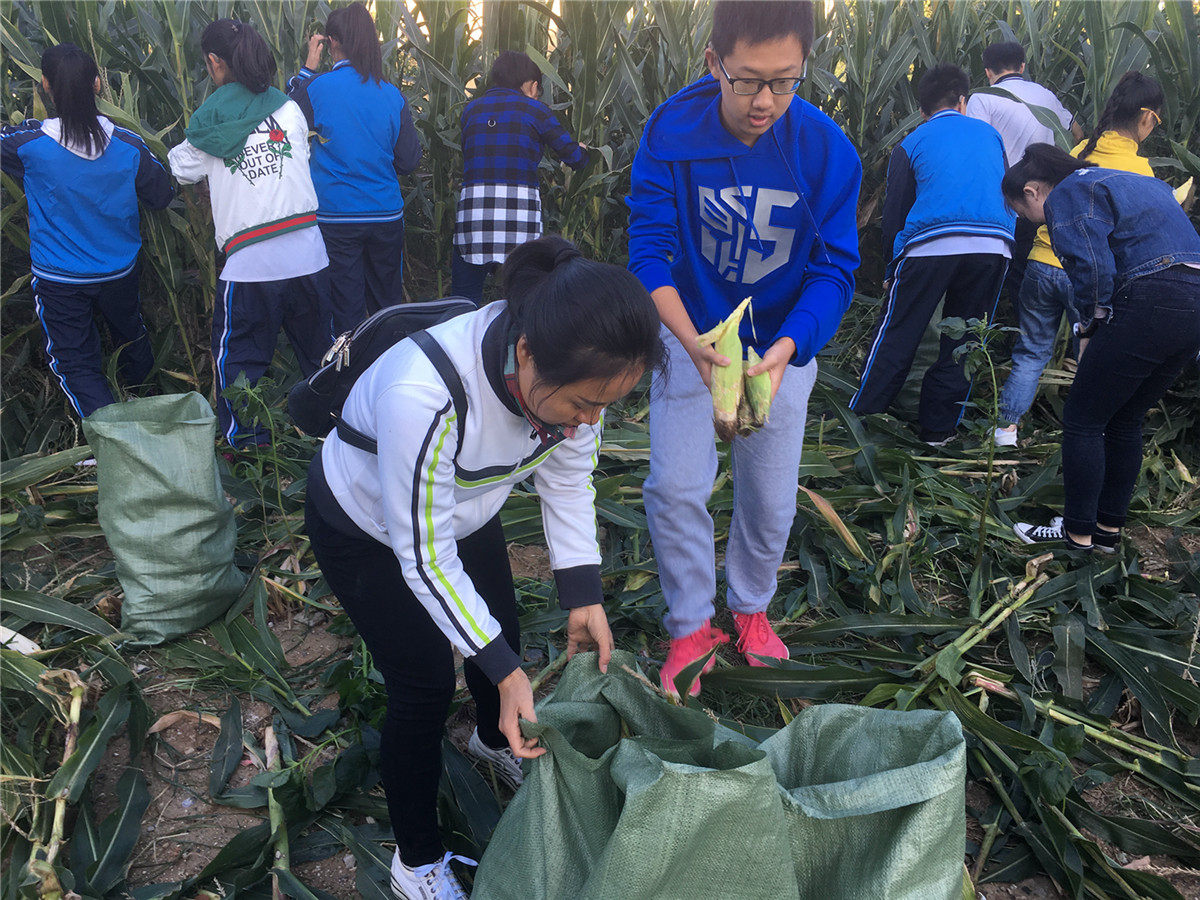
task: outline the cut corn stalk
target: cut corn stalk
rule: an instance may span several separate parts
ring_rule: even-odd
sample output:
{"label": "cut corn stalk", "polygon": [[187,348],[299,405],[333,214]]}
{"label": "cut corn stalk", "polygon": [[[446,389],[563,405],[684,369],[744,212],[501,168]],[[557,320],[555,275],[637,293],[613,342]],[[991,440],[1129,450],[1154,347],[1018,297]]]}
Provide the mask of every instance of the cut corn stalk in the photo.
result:
{"label": "cut corn stalk", "polygon": [[730,359],[730,365],[725,367],[714,366],[711,371],[710,388],[713,399],[713,419],[716,432],[722,440],[729,441],[737,434],[747,435],[761,427],[766,422],[771,400],[770,377],[767,372],[749,379],[745,375],[745,370],[762,361],[753,348],[749,349],[749,359],[745,358],[739,334],[740,320],[752,301],[747,296],[726,319],[696,340],[699,347],[712,344],[718,352]]}

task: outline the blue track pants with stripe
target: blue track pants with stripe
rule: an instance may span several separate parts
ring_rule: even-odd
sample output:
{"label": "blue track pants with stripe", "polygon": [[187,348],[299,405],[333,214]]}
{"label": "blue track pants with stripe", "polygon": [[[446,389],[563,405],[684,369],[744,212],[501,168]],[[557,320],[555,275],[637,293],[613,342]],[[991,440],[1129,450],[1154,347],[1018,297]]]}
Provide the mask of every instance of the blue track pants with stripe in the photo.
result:
{"label": "blue track pants with stripe", "polygon": [[143,384],[153,368],[153,352],[141,314],[138,289],[140,263],[123,277],[103,282],[72,284],[35,277],[32,284],[36,312],[45,334],[45,354],[50,368],[77,414],[84,418],[97,409],[115,401],[103,371],[100,334],[96,321],[97,312],[105,321],[118,354],[118,368],[122,381],[129,387]]}
{"label": "blue track pants with stripe", "polygon": [[[993,316],[1009,260],[998,254],[964,254],[945,256],[911,257],[899,261],[875,326],[860,386],[849,404],[859,414],[883,413],[892,405],[903,386],[923,334],[939,302],[944,296],[943,317],[980,318]],[[955,339],[942,335],[938,357],[923,377],[918,416],[922,440],[938,439],[952,434],[961,418],[971,387],[961,360],[954,359],[954,352],[967,338]]]}
{"label": "blue track pants with stripe", "polygon": [[243,373],[252,386],[264,375],[273,358],[281,324],[296,355],[301,374],[306,377],[316,370],[333,339],[328,298],[328,268],[314,274],[267,282],[218,282],[214,310],[211,347],[215,368],[218,418],[222,434],[231,445],[239,448],[255,444],[266,445],[272,440],[269,430],[251,421],[241,421],[223,392]]}

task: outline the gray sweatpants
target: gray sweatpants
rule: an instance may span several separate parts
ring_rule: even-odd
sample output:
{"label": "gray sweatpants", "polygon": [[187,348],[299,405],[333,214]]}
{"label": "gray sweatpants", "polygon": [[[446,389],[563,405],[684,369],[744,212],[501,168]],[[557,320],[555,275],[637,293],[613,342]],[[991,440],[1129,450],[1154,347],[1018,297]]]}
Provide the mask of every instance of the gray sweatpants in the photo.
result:
{"label": "gray sweatpants", "polygon": [[[644,485],[644,499],[662,587],[668,607],[665,626],[672,638],[684,637],[701,627],[714,613],[716,588],[713,520],[707,509],[718,467],[710,394],[691,360],[673,335],[662,329],[670,360],[668,375],[654,375],[650,404],[650,473]],[[774,400],[768,424],[755,435],[734,438],[731,457],[734,504],[725,555],[728,607],[738,613],[764,612],[776,591],[778,570],[794,518],[807,403],[818,371],[815,359],[803,367],[789,366]]]}

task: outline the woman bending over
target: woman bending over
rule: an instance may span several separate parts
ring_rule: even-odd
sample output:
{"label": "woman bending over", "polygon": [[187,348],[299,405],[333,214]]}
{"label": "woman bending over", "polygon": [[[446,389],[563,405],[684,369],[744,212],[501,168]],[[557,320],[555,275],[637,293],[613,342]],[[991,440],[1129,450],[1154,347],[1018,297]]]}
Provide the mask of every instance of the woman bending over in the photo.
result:
{"label": "woman bending over", "polygon": [[1080,345],[1079,365],[1063,411],[1064,514],[1045,526],[1018,523],[1013,530],[1026,543],[1063,539],[1069,548],[1115,551],[1142,462],[1143,418],[1200,350],[1200,238],[1166,183],[1146,176],[1092,167],[1049,145],[1035,143],[1006,174],[1001,187],[1008,201],[1019,214],[1048,227],[1051,244],[1070,279]]}
{"label": "woman bending over", "polygon": [[463,897],[437,830],[437,794],[445,718],[455,689],[454,649],[465,657],[464,674],[476,704],[478,723],[467,750],[514,787],[523,779],[518,760],[545,752],[521,734],[518,719],[535,720],[530,682],[521,668],[519,618],[499,512],[513,486],[533,475],[561,607],[568,609],[567,652],[594,645],[603,671],[611,654],[612,638],[603,608],[592,477],[599,453],[604,407],[630,392],[646,371],[660,366],[664,353],[655,306],[638,279],[622,267],[588,261],[563,238],[549,237],[521,245],[506,262],[502,281],[506,299],[427,329],[455,367],[467,399],[463,418],[433,363],[412,339],[386,350],[355,383],[341,412],[347,424],[377,441],[377,455],[350,445],[332,431],[310,467],[306,508],[307,532],[324,576],[352,620],[384,678],[387,698],[380,767],[398,849],[391,866],[393,891],[403,900]]}

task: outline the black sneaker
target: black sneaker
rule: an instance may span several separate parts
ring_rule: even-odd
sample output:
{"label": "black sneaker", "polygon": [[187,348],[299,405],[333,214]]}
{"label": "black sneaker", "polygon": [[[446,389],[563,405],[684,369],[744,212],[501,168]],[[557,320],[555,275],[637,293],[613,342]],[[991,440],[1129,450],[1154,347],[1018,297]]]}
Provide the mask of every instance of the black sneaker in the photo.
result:
{"label": "black sneaker", "polygon": [[1121,535],[1121,531],[1113,532],[1106,532],[1095,528],[1092,538],[1092,545],[1097,551],[1108,554],[1112,554],[1116,553],[1119,547]]}
{"label": "black sneaker", "polygon": [[1028,523],[1019,523],[1013,526],[1013,533],[1026,544],[1043,543],[1066,540],[1066,534],[1062,516],[1057,516],[1052,519],[1049,525],[1035,525]]}

